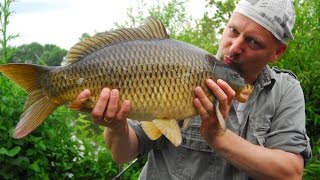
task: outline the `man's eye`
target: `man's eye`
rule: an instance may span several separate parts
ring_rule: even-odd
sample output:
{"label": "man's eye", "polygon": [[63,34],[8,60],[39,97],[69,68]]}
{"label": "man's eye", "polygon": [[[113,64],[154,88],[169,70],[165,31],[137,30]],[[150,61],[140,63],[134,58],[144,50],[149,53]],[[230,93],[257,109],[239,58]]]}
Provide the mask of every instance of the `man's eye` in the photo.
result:
{"label": "man's eye", "polygon": [[235,33],[237,33],[237,30],[235,28],[231,27],[229,28],[230,30],[230,32]]}
{"label": "man's eye", "polygon": [[262,48],[261,44],[255,40],[253,39],[248,39],[247,41],[249,46],[254,49],[258,49]]}
{"label": "man's eye", "polygon": [[258,45],[259,43],[253,39],[248,40],[249,42],[249,44],[254,45]]}

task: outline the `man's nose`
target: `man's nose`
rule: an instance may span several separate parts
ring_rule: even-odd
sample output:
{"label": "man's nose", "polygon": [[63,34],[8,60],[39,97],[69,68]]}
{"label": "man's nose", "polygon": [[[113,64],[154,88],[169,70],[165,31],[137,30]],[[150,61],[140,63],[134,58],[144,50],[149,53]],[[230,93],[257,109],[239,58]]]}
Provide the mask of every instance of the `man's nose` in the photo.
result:
{"label": "man's nose", "polygon": [[233,38],[232,41],[230,48],[230,53],[236,55],[240,55],[243,51],[244,46],[243,42],[244,42],[242,38],[240,37],[236,37],[238,38]]}

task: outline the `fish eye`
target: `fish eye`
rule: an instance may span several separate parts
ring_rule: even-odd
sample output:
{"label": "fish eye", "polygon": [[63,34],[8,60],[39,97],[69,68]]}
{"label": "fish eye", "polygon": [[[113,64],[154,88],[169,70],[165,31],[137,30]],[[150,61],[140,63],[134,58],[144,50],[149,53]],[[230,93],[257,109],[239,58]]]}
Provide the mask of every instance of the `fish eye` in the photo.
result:
{"label": "fish eye", "polygon": [[239,78],[241,76],[237,73],[233,74],[234,78]]}

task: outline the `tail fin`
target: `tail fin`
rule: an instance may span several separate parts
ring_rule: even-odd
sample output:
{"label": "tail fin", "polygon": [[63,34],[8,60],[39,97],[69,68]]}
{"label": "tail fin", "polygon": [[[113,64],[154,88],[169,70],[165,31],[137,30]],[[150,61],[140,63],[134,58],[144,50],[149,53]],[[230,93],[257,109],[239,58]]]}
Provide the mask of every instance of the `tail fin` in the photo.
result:
{"label": "tail fin", "polygon": [[16,138],[23,138],[31,132],[41,124],[47,116],[49,116],[59,105],[54,103],[48,99],[42,89],[40,82],[42,76],[46,73],[50,71],[50,69],[46,67],[37,65],[25,64],[8,64],[6,65],[0,65],[0,72],[15,82],[23,88],[28,92],[28,98],[25,104],[24,110],[25,109],[24,113],[20,116],[20,120],[15,129],[13,137]]}

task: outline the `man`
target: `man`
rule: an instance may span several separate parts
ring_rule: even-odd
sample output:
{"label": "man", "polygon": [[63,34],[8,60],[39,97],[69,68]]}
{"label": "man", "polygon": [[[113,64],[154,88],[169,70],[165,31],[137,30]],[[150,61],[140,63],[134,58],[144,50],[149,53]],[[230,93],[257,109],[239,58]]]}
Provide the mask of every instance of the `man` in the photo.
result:
{"label": "man", "polygon": [[[104,135],[106,143],[113,155],[114,160],[119,163],[125,163],[148,152],[148,161],[141,172],[140,179],[282,179],[302,179],[304,165],[311,155],[309,142],[305,130],[304,96],[300,84],[294,75],[288,71],[283,71],[276,69],[270,69],[267,64],[275,61],[286,51],[288,40],[293,38],[291,31],[293,27],[295,18],[294,8],[291,0],[241,0],[236,7],[222,35],[217,56],[223,62],[238,69],[247,82],[255,86],[254,92],[247,103],[242,104],[234,100],[235,93],[227,83],[221,80],[215,82],[209,79],[205,82],[209,88],[220,102],[220,110],[227,123],[227,131],[222,130],[217,119],[213,103],[209,101],[200,87],[195,88],[195,94],[194,105],[199,115],[193,118],[187,128],[182,131],[183,139],[182,144],[176,148],[167,139],[163,137],[155,141],[150,141],[141,128],[137,121],[126,120],[131,107],[130,101],[125,101],[118,112],[119,91],[115,89],[111,90],[107,88],[103,89],[92,113],[93,120],[98,124],[106,127]],[[90,92],[86,89],[78,96],[79,100],[90,96]]]}

